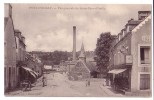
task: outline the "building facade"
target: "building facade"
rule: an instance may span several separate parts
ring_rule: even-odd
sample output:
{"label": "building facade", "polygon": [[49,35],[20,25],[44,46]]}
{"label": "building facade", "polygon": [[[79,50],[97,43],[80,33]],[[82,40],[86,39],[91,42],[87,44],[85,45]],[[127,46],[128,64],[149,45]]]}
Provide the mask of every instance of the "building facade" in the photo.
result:
{"label": "building facade", "polygon": [[25,38],[19,30],[15,29],[15,33],[17,48],[16,52],[17,54],[17,59],[16,57],[18,63],[19,60],[20,61],[25,61],[26,50],[25,39]]}
{"label": "building facade", "polygon": [[138,14],[138,20],[131,19],[128,22],[118,35],[117,38],[115,38],[113,42],[112,47],[110,50],[110,64],[108,68],[109,70],[109,76],[111,84],[111,86],[115,85],[115,78],[120,87],[118,87],[122,89],[126,92],[136,93],[143,92],[151,93],[152,84],[151,73],[152,68],[151,67],[151,56],[152,52],[151,41],[152,34],[151,27],[151,16],[150,11],[139,11]]}
{"label": "building facade", "polygon": [[14,32],[15,32],[16,46],[16,58],[17,68],[17,72],[18,86],[20,85],[20,79],[19,68],[21,63],[24,63],[25,59],[26,50],[25,39],[25,38],[19,30],[15,29]]}
{"label": "building facade", "polygon": [[96,67],[93,62],[89,61],[86,61],[86,57],[83,43],[82,42],[79,58],[78,56],[79,60],[76,61],[75,65],[71,68],[70,72],[70,76],[75,80],[81,80],[88,79],[98,76],[94,74],[96,74],[96,72],[97,74]]}
{"label": "building facade", "polygon": [[[132,91],[145,90],[151,91],[152,87],[152,69],[152,37],[151,24],[152,20],[151,19],[151,15],[149,15],[146,19],[142,21],[139,25],[132,30],[132,34],[131,43],[132,44],[134,45],[131,45],[131,55],[133,55],[133,57],[132,72],[131,77],[134,77],[131,80],[131,89]],[[137,72],[139,73],[136,73]]]}
{"label": "building facade", "polygon": [[4,56],[5,61],[4,64],[4,72],[5,70],[4,75],[5,73],[4,78],[4,88],[5,88],[4,90],[6,91],[12,89],[14,89],[16,87],[17,83],[17,76],[16,72],[17,74],[16,61],[16,43],[14,31],[14,27],[12,17],[12,8],[10,4],[6,4],[4,5],[5,7],[5,11],[4,26],[4,51],[5,49]]}
{"label": "building facade", "polygon": [[39,78],[43,73],[43,64],[39,58],[35,55],[32,55],[28,53],[26,53],[26,60],[25,58],[26,67],[30,68],[31,69],[37,73],[38,73]]}

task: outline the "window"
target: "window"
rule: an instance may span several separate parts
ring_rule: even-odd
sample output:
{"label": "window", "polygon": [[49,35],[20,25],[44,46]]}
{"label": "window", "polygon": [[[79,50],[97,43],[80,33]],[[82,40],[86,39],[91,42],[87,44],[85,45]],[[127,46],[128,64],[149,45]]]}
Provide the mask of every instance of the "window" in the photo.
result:
{"label": "window", "polygon": [[140,90],[143,90],[150,89],[150,74],[140,74]]}
{"label": "window", "polygon": [[140,58],[141,64],[149,64],[150,62],[150,53],[149,55],[150,51],[150,47],[141,47],[140,50]]}
{"label": "window", "polygon": [[125,30],[121,31],[123,32],[123,38],[125,35]]}
{"label": "window", "polygon": [[119,42],[121,38],[120,37],[120,33],[118,36],[118,37]]}

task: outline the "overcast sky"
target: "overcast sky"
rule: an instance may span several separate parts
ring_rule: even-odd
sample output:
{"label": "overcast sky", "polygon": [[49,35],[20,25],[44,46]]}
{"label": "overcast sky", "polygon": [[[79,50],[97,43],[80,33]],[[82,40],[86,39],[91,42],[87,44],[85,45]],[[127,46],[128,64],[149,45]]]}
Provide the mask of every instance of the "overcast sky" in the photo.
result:
{"label": "overcast sky", "polygon": [[137,19],[139,10],[151,10],[151,6],[149,5],[115,5],[66,5],[58,4],[60,5],[46,4],[12,4],[13,20],[15,29],[19,29],[25,37],[26,39],[27,51],[50,51],[59,50],[68,51],[72,51],[73,38],[72,33],[73,35],[73,26],[76,26],[77,30],[77,51],[79,51],[81,47],[81,42],[83,41],[84,42],[85,50],[93,50],[97,47],[96,46],[97,39],[102,32],[111,32],[111,34],[118,34],[127,22],[128,20],[132,18]]}

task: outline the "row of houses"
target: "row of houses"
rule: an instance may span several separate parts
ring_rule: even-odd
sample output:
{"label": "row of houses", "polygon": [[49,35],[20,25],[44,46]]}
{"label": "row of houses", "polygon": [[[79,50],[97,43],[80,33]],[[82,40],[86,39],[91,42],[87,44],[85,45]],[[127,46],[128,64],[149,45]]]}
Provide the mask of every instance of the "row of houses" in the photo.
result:
{"label": "row of houses", "polygon": [[28,54],[30,53],[26,52],[26,56],[25,60],[26,66],[27,67],[38,73],[39,78],[41,75],[42,77],[43,71],[43,64],[39,57],[38,56],[33,54]]}
{"label": "row of houses", "polygon": [[[125,26],[116,37],[115,37],[110,50],[110,64],[108,68],[109,72],[108,73],[108,77],[110,81],[110,85],[113,87],[116,85],[120,90],[124,90],[125,93],[129,92],[133,93],[137,93],[147,91],[145,92],[151,93],[152,86],[151,82],[152,80],[151,76],[152,78],[151,70],[152,72],[151,64],[152,52],[152,43],[151,18],[151,11],[139,11],[138,14],[138,20],[131,19],[127,22]],[[115,82],[116,82],[118,83],[116,84]]]}
{"label": "row of houses", "polygon": [[19,70],[16,66],[19,60],[24,61],[24,54],[23,54],[25,51],[26,46],[24,42],[24,36],[22,36],[20,31],[14,29],[14,26],[12,16],[12,6],[9,4],[5,4],[5,9],[4,26],[4,30],[5,34],[4,45],[5,54],[4,56],[5,60],[4,65],[4,69],[5,73],[4,78],[5,79],[4,82],[5,90],[12,89],[16,87],[18,83],[18,77],[19,75],[18,70]]}
{"label": "row of houses", "polygon": [[[12,6],[9,4],[5,4],[5,9],[4,26],[4,88],[5,92],[9,90],[15,89],[16,87],[20,85],[21,80],[23,80],[23,76],[25,76],[25,74],[21,73],[20,69],[23,68],[23,69],[28,71],[29,70],[35,71],[35,72],[39,73],[38,76],[41,76],[42,72],[41,62],[37,57],[26,52],[26,49],[25,38],[20,30],[14,29],[14,25],[12,17]],[[25,67],[28,67],[28,69],[26,68]],[[23,67],[24,66],[24,69]]]}
{"label": "row of houses", "polygon": [[[107,80],[107,85],[109,85],[115,89],[131,95],[132,93],[135,94],[141,93],[150,95],[151,94],[152,84],[152,75],[151,70],[152,72],[151,64],[152,52],[152,41],[151,36],[152,38],[151,23],[151,11],[139,11],[138,14],[138,18],[137,20],[131,19],[128,21],[124,27],[117,36],[113,36],[114,39],[111,47],[109,53],[110,51],[110,56],[108,69]],[[76,36],[76,28],[74,25],[73,30],[73,51],[74,53],[73,60],[64,62],[67,64],[66,69],[67,73],[68,71],[69,79],[75,80],[79,80],[88,79],[93,77],[97,77],[99,75],[95,64],[86,60],[86,57],[84,49],[84,45],[82,43],[80,54],[77,60],[75,55],[76,49],[74,45],[76,44],[75,38]]]}

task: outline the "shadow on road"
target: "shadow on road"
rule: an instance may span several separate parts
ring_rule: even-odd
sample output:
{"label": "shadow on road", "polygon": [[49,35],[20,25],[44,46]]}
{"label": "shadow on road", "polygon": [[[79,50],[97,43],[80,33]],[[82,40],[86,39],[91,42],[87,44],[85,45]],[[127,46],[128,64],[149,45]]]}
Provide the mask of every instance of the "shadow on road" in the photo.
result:
{"label": "shadow on road", "polygon": [[111,91],[115,94],[122,94],[123,96],[123,94],[117,91],[113,90],[114,89],[110,87],[106,88]]}

